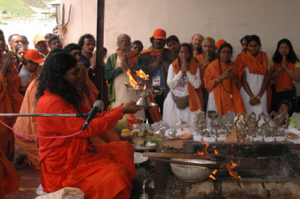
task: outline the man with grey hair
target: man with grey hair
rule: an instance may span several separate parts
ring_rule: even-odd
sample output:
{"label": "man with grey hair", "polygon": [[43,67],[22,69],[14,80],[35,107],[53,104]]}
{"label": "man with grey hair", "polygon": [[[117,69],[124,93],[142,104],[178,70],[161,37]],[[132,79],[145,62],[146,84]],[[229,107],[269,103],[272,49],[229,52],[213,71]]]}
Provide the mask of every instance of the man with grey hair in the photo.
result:
{"label": "man with grey hair", "polygon": [[200,34],[194,34],[191,40],[192,49],[193,51],[193,55],[194,57],[198,55],[202,54],[202,42],[204,39],[204,37]]}
{"label": "man with grey hair", "polygon": [[[140,69],[144,70],[143,66],[139,60],[138,53],[131,50],[131,38],[126,34],[120,34],[117,39],[117,48],[116,52],[108,57],[107,62],[105,68],[105,80],[109,83],[108,92],[108,99],[112,107],[118,106],[125,102],[129,99],[136,99],[140,96],[137,95],[135,90],[131,90],[126,87],[125,82],[128,82],[128,76],[126,73],[130,71],[133,74]],[[120,130],[123,128],[127,128],[131,125],[130,121],[133,121],[131,117],[131,120],[127,114],[118,124],[116,130]],[[139,119],[145,120],[145,114],[143,110],[139,110],[135,115],[134,120]]]}
{"label": "man with grey hair", "polygon": [[15,47],[20,44],[22,44],[22,39],[20,35],[18,34],[13,34],[9,36],[8,41],[11,51],[15,52]]}
{"label": "man with grey hair", "polygon": [[206,37],[202,42],[202,54],[197,55],[194,57],[198,60],[200,67],[200,73],[202,85],[201,86],[199,90],[198,88],[199,97],[202,97],[203,101],[203,109],[206,113],[207,104],[208,100],[208,93],[206,89],[205,88],[205,83],[203,80],[203,76],[207,67],[211,61],[212,62],[216,57],[215,50],[215,41],[214,39],[210,37]]}

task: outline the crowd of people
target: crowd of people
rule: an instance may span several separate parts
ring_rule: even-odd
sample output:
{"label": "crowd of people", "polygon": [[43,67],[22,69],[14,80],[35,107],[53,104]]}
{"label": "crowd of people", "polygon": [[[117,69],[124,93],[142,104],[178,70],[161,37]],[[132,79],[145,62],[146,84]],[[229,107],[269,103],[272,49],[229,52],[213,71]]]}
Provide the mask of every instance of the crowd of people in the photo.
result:
{"label": "crowd of people", "polygon": [[[215,111],[220,115],[246,113],[269,113],[273,111],[287,111],[290,115],[298,109],[296,89],[294,83],[300,80],[300,63],[291,43],[288,39],[282,39],[278,43],[273,56],[269,61],[267,54],[261,50],[261,41],[257,35],[246,35],[240,41],[242,50],[234,62],[232,58],[233,48],[226,40],[216,41],[210,37],[204,37],[200,34],[192,35],[190,43],[181,43],[176,35],[167,36],[166,30],[158,28],[150,38],[151,45],[146,50],[140,40],[131,41],[130,35],[122,34],[116,38],[117,50],[106,58],[107,49],[103,48],[103,58],[105,85],[100,91],[96,87],[96,40],[92,34],[83,34],[77,44],[73,43],[63,46],[59,36],[55,28],[55,34],[37,35],[33,38],[34,49],[28,49],[29,42],[25,36],[17,34],[10,35],[6,46],[4,34],[0,29],[0,113],[80,113],[88,112],[98,98],[100,92],[104,93],[106,112],[97,115],[86,130],[78,134],[84,122],[84,118],[50,117],[0,117],[0,121],[15,129],[16,135],[10,129],[0,124],[0,169],[6,172],[0,172],[0,197],[16,189],[18,182],[17,174],[8,160],[13,160],[16,166],[24,162],[36,169],[41,169],[41,184],[45,192],[53,192],[67,186],[77,187],[83,190],[88,198],[129,198],[135,176],[135,169],[133,163],[133,147],[126,142],[121,141],[120,133],[123,128],[132,129],[134,124],[146,121],[150,123],[162,121],[171,127],[180,119],[187,121],[191,124],[194,111]],[[159,91],[154,95],[149,95],[146,99],[159,105],[145,110],[135,104],[139,97],[134,89],[128,87],[129,75],[135,76],[136,72],[141,70],[150,76],[146,85]],[[52,139],[37,136],[52,136]]]}

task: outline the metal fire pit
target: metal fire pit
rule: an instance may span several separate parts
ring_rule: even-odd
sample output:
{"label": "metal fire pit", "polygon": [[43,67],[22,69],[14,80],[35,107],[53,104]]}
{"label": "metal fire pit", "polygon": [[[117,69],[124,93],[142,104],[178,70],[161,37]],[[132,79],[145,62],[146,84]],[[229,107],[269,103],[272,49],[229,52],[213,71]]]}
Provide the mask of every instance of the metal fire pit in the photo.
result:
{"label": "metal fire pit", "polygon": [[[229,163],[231,160],[238,165],[235,170],[242,179],[256,178],[269,179],[273,179],[288,180],[300,176],[300,162],[299,155],[300,149],[293,144],[279,143],[211,143],[207,149],[208,155],[214,155],[216,149],[220,156],[226,157],[223,164]],[[204,144],[197,142],[184,143],[183,151],[191,153],[196,153],[204,150],[205,146]],[[218,178],[222,178],[231,177],[225,167],[225,169],[219,171],[216,176]]]}
{"label": "metal fire pit", "polygon": [[[268,199],[275,198],[285,198],[296,199],[300,198],[300,148],[291,143],[263,143],[210,143],[207,149],[206,157],[215,156],[216,150],[218,151],[218,155],[222,157],[223,164],[214,176],[215,180],[208,178],[201,182],[194,183],[186,182],[178,178],[171,173],[169,168],[167,173],[168,163],[157,163],[154,177],[156,185],[155,192],[157,194],[164,195],[164,198],[232,198],[236,199],[241,198],[249,199],[256,198],[264,198]],[[205,150],[205,145],[200,142],[190,142],[184,142],[181,153],[190,154],[196,154]],[[235,178],[230,175],[226,166],[228,162],[233,162],[238,165],[234,170],[240,178]]]}

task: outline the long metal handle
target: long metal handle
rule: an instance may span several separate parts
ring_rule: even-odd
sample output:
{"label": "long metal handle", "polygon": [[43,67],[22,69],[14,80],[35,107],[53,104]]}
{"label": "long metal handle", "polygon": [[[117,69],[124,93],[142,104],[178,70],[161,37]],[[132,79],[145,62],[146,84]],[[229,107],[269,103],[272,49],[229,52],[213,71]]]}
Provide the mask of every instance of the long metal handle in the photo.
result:
{"label": "long metal handle", "polygon": [[87,117],[88,115],[88,113],[68,113],[64,114],[58,113],[53,113],[49,114],[45,113],[28,113],[30,114],[22,113],[0,113],[0,117],[12,117],[16,116],[17,117]]}

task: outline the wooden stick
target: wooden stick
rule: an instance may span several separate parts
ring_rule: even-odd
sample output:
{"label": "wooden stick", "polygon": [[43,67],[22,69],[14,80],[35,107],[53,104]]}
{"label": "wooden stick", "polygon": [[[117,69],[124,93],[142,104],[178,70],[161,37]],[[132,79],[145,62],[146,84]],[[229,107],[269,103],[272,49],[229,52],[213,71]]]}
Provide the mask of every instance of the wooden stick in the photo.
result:
{"label": "wooden stick", "polygon": [[223,168],[222,166],[217,164],[216,162],[209,164],[201,163],[191,162],[187,162],[178,160],[174,160],[163,158],[158,158],[150,157],[150,160],[163,162],[170,163],[181,164],[186,165],[199,166],[206,167],[212,169],[218,169]]}
{"label": "wooden stick", "polygon": [[151,158],[169,158],[167,159],[175,158],[192,159],[200,159],[216,161],[214,160],[219,158],[217,157],[219,156],[204,156],[192,154],[183,154],[173,153],[155,152],[144,152],[143,155],[144,156]]}

